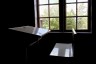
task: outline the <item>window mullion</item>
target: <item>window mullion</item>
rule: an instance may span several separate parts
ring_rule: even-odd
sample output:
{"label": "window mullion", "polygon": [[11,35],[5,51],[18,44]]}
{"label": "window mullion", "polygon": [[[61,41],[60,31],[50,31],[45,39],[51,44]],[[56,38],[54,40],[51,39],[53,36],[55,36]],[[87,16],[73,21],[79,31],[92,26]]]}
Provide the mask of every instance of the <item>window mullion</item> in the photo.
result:
{"label": "window mullion", "polygon": [[49,23],[49,30],[50,28],[50,11],[49,0],[48,1],[48,11]]}
{"label": "window mullion", "polygon": [[77,17],[78,19],[77,12],[78,14],[78,10],[77,6],[78,8],[77,4],[77,0],[76,1],[76,31],[77,29],[77,22],[78,24]]}

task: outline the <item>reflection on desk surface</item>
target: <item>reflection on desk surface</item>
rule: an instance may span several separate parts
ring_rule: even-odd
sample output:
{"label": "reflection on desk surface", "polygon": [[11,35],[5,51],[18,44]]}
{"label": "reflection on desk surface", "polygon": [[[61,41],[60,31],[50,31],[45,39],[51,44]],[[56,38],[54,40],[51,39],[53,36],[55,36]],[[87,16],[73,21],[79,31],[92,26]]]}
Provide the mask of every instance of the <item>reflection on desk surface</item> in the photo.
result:
{"label": "reflection on desk surface", "polygon": [[36,35],[41,36],[42,36],[50,31],[50,30],[42,28],[39,28],[31,26],[23,26],[19,27],[9,28],[9,29],[18,31],[27,33]]}
{"label": "reflection on desk surface", "polygon": [[56,44],[53,49],[51,53],[50,52],[50,56],[54,56],[67,57],[73,57],[73,51],[72,44],[66,44],[60,43],[56,43]]}

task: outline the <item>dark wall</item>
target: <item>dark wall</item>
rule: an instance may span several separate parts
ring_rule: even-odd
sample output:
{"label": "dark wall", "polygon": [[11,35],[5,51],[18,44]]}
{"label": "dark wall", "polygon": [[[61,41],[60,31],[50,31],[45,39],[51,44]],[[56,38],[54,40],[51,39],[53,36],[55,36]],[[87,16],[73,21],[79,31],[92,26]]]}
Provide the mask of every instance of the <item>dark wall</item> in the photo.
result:
{"label": "dark wall", "polygon": [[34,1],[32,0],[9,0],[7,3],[6,1],[7,5],[6,4],[7,9],[5,10],[6,14],[7,26],[8,27],[14,27],[18,26],[29,25],[34,26]]}
{"label": "dark wall", "polygon": [[96,21],[96,6],[95,8],[96,4],[96,1],[94,0],[92,0],[92,23],[93,21],[92,25],[93,23],[93,28],[92,29],[94,34],[96,35],[96,30],[95,32],[96,28],[95,29]]}

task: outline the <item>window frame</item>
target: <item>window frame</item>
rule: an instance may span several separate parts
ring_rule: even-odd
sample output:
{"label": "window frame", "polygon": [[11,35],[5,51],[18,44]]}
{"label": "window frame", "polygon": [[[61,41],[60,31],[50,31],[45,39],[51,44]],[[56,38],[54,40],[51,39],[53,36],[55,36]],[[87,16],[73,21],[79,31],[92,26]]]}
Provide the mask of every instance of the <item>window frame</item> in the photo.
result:
{"label": "window frame", "polygon": [[[41,27],[40,26],[39,22],[40,23],[39,19],[42,18],[48,18],[49,20],[49,30],[50,28],[50,18],[56,18],[60,18],[60,16],[56,16],[58,17],[54,16],[51,17],[50,14],[50,5],[58,5],[59,8],[59,4],[60,3],[53,3],[49,4],[49,0],[48,0],[48,4],[39,4],[39,0],[37,0],[37,27]],[[44,5],[48,5],[48,14],[49,12],[48,17],[38,17],[40,16],[39,13],[39,6],[43,6]],[[59,24],[59,30],[52,30],[50,31],[54,32],[57,31],[55,32],[60,32],[60,21]],[[59,9],[59,10],[60,10],[61,9]]]}
{"label": "window frame", "polygon": [[[59,3],[57,3],[59,5],[59,17],[58,18],[59,18],[59,30],[51,30],[52,32],[72,32],[72,30],[66,30],[66,0],[59,0]],[[92,1],[91,0],[88,0],[88,30],[76,30],[76,32],[92,32]],[[39,18],[39,1],[38,0],[36,0],[36,4],[38,5],[36,7],[37,7],[37,27],[40,27],[40,25],[39,25],[39,20],[40,18]],[[41,4],[41,5],[50,5],[50,4]],[[46,17],[46,18],[51,18],[51,17]],[[83,2],[81,2],[82,4]],[[65,28],[63,28],[64,26]],[[84,3],[86,3],[84,2]],[[62,14],[62,13],[64,13]],[[80,17],[78,16],[78,17]],[[51,24],[49,23],[49,24]],[[56,4],[56,3],[55,3]],[[52,5],[52,4],[51,4]],[[54,5],[54,4],[53,4]],[[85,17],[85,16],[84,16]],[[43,18],[43,17],[42,17]]]}
{"label": "window frame", "polygon": [[[88,10],[87,10],[88,11],[88,30],[76,30],[76,32],[92,32],[92,10],[91,9],[92,9],[92,6],[91,5],[92,5],[92,3],[91,0],[88,0],[87,4],[88,3]],[[63,10],[63,15],[62,15],[62,13],[61,13],[61,17],[63,16],[64,18],[63,19],[61,18],[63,20],[62,22],[63,23],[63,26],[60,27],[65,27],[65,28],[62,29],[63,32],[72,32],[72,30],[66,30],[66,0],[64,0],[62,1],[63,2],[63,9],[61,8],[61,10]],[[73,2],[73,3],[86,3],[86,2]],[[76,17],[86,17],[86,16],[76,16]],[[71,17],[74,17],[74,16],[71,16]],[[61,0],[60,1],[61,1]],[[68,3],[69,4],[69,3]],[[61,5],[62,6],[62,5]],[[77,22],[77,21],[76,22]]]}

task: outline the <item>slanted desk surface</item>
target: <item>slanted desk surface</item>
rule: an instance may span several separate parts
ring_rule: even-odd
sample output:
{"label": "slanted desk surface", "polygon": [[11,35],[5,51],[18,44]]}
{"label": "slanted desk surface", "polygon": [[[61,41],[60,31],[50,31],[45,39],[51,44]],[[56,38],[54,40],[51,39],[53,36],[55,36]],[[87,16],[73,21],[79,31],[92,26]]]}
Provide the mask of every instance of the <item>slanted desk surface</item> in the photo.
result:
{"label": "slanted desk surface", "polygon": [[50,30],[42,28],[39,28],[31,26],[23,26],[19,27],[9,28],[9,29],[18,31],[31,34],[39,36],[42,36],[49,32]]}

